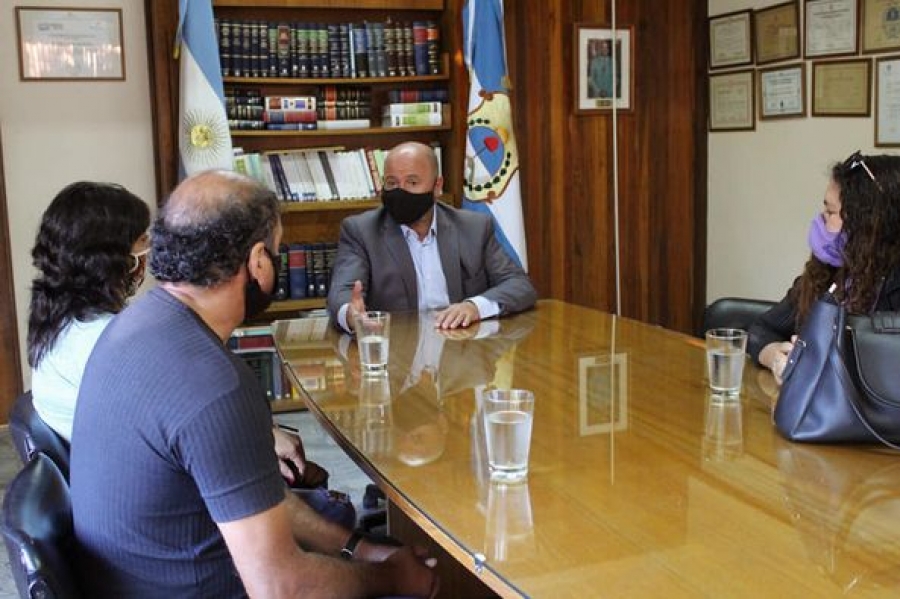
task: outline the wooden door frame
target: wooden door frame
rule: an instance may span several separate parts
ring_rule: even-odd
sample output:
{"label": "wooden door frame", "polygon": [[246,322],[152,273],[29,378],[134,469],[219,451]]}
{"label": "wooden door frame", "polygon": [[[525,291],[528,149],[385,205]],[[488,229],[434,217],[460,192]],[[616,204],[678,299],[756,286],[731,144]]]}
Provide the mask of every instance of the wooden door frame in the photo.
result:
{"label": "wooden door frame", "polygon": [[3,234],[0,238],[0,423],[8,423],[8,415],[14,399],[23,391],[23,385],[19,352],[18,325],[16,313],[13,272],[11,256],[10,233],[5,186],[5,176],[3,166],[2,141],[0,139],[0,230]]}

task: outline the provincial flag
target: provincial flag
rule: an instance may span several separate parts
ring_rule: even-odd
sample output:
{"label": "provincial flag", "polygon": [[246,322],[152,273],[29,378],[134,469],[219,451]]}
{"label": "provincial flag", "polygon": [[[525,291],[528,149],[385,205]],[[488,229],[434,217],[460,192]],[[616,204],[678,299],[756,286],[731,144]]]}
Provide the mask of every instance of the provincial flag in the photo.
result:
{"label": "provincial flag", "polygon": [[506,60],[502,0],[468,0],[462,13],[465,59],[470,78],[463,188],[464,192],[463,207],[492,215],[498,240],[516,262],[527,271],[527,253],[521,200],[518,155],[513,128]]}
{"label": "provincial flag", "polygon": [[180,93],[179,126],[180,176],[184,177],[203,170],[215,168],[232,170],[232,146],[225,108],[223,85],[211,0],[179,0],[179,24],[176,39],[175,55],[180,61]]}

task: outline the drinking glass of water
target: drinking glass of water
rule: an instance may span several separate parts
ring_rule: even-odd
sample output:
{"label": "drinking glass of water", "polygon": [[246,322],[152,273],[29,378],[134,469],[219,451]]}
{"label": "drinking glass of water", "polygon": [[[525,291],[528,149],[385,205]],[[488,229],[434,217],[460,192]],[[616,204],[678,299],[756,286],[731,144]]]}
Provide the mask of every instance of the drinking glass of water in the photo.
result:
{"label": "drinking glass of water", "polygon": [[492,480],[512,482],[524,480],[527,476],[534,407],[534,397],[533,392],[521,389],[491,389],[483,394],[483,414],[485,427],[487,455]]}
{"label": "drinking glass of water", "polygon": [[740,392],[745,359],[745,355],[747,340],[747,332],[741,329],[727,328],[716,328],[706,331],[706,353],[710,388],[714,391],[732,397],[738,396]]}
{"label": "drinking glass of water", "polygon": [[390,314],[382,311],[369,311],[355,315],[354,324],[358,346],[361,366],[364,374],[383,374],[387,368],[389,352]]}

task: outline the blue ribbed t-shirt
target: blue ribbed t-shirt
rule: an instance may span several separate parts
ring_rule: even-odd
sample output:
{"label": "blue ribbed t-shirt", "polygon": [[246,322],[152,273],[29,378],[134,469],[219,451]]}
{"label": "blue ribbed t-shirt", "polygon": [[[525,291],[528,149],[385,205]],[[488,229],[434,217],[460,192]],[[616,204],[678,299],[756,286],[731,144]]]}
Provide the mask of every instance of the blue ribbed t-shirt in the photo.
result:
{"label": "blue ribbed t-shirt", "polygon": [[192,310],[162,289],[157,287],[116,316],[99,339],[85,369],[75,413],[71,462],[71,488],[79,568],[86,596],[94,598],[193,597],[226,598],[247,596],[216,523],[232,521],[260,513],[278,504],[285,495],[274,450],[269,409],[256,379],[242,360],[232,354]]}

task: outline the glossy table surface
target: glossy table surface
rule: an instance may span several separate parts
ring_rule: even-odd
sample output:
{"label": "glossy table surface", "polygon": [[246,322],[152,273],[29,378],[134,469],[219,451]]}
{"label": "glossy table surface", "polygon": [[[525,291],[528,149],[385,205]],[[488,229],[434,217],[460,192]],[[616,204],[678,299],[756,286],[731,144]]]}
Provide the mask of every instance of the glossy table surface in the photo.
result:
{"label": "glossy table surface", "polygon": [[[771,424],[772,375],[747,363],[740,402],[722,403],[708,393],[703,342],[678,333],[556,301],[541,301],[535,310],[441,338],[439,364],[411,376],[420,342],[438,334],[412,314],[393,314],[388,378],[361,377],[355,344],[318,318],[276,322],[276,345],[315,414],[347,452],[384,489],[390,499],[454,557],[502,596],[565,597],[897,597],[900,585],[900,456],[873,448],[796,445],[781,439]],[[532,389],[536,395],[529,477],[522,485],[490,483],[476,399],[484,385]]]}

